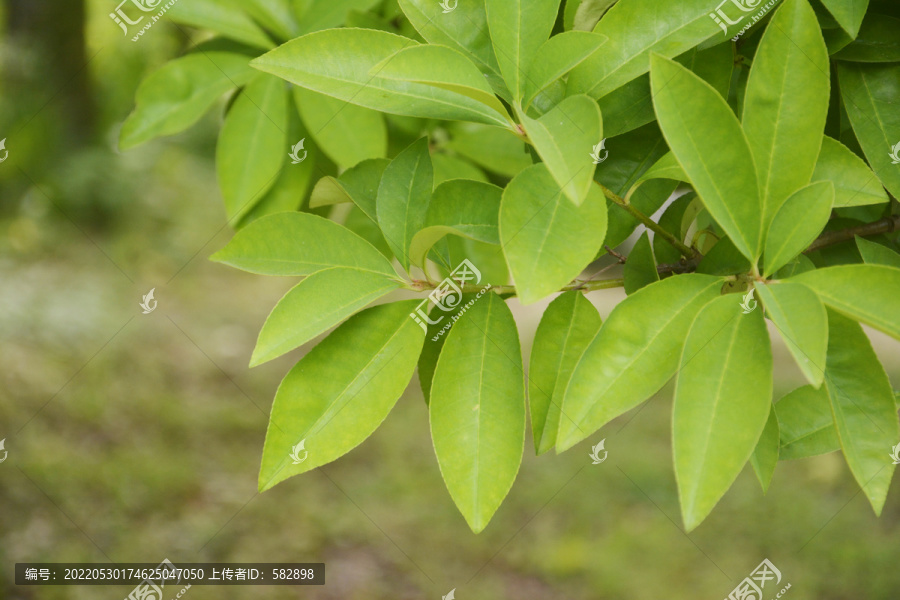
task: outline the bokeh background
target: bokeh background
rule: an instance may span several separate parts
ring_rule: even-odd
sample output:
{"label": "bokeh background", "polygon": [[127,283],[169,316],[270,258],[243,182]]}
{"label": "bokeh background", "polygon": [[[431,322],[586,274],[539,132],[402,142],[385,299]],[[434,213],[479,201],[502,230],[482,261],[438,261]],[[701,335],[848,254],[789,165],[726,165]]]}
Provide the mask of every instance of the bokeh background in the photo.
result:
{"label": "bokeh background", "polygon": [[[295,281],[252,276],[206,260],[231,237],[215,180],[213,155],[224,103],[188,132],[120,154],[115,141],[141,78],[203,37],[161,22],[133,45],[107,17],[114,0],[5,0],[0,7],[0,132],[10,156],[0,167],[0,434],[10,455],[0,466],[0,599],[115,599],[127,596],[130,587],[16,587],[12,569],[19,562],[326,562],[325,587],[193,587],[183,596],[192,600],[250,598],[331,600],[440,598],[454,588],[458,599],[721,599],[765,557],[782,571],[790,599],[895,599],[900,586],[900,495],[895,484],[881,518],[875,518],[839,454],[778,464],[770,492],[764,496],[749,465],[714,513],[688,536],[680,523],[670,446],[670,387],[563,455],[534,458],[529,435],[518,481],[485,533],[472,535],[444,488],[431,445],[425,404],[415,378],[389,418],[370,439],[341,460],[257,494],[257,472],[272,397],[281,377],[307,348],[252,370],[246,368],[257,332],[271,307]],[[801,377],[776,339],[776,398],[801,384]],[[513,301],[526,356],[544,304],[523,309]],[[900,377],[898,343],[871,334],[896,388]],[[590,293],[604,316],[623,297],[619,290]],[[605,438],[609,460],[593,466],[587,452]],[[159,305],[145,316],[137,303],[153,287]]]}

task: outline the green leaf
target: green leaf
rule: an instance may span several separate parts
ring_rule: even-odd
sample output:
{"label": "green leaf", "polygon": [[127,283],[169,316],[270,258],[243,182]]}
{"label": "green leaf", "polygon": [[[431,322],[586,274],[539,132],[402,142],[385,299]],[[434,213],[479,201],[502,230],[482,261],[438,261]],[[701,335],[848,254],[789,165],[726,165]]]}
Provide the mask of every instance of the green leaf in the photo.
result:
{"label": "green leaf", "polygon": [[822,0],[822,3],[834,17],[840,25],[852,38],[856,38],[868,7],[869,0]]}
{"label": "green leaf", "polygon": [[722,283],[721,279],[707,275],[687,274],[675,276],[647,286],[627,298],[615,307],[576,365],[566,387],[557,442],[557,452],[566,450],[615,418],[636,406],[658,391],[675,374],[679,361],[679,352],[693,320],[703,306],[718,296]]}
{"label": "green leaf", "polygon": [[428,44],[412,46],[399,51],[372,68],[372,74],[385,78],[426,84],[458,93],[471,98],[491,108],[508,119],[508,113],[474,63],[462,53],[449,47]]}
{"label": "green leaf", "polygon": [[165,14],[175,22],[198,28],[211,30],[220,33],[226,37],[261,48],[270,48],[274,45],[272,41],[244,11],[241,3],[237,0],[191,0],[187,2],[176,2]]}
{"label": "green leaf", "polygon": [[863,22],[856,39],[834,55],[835,59],[857,62],[895,62],[900,61],[900,19],[886,15],[874,13],[870,13]]}
{"label": "green leaf", "polygon": [[712,275],[734,275],[748,272],[751,268],[749,260],[737,250],[732,241],[726,237],[718,241],[704,256],[697,268],[697,272]]}
{"label": "green leaf", "polygon": [[522,74],[530,65],[538,49],[550,36],[558,11],[560,0],[486,0],[485,5],[489,30],[495,54],[503,77],[515,101],[520,101],[524,92],[524,86]]}
{"label": "green leaf", "polygon": [[250,83],[237,98],[226,116],[218,140],[216,151],[216,171],[228,218],[236,221],[254,207],[274,184],[290,149],[286,137],[288,121],[288,100],[284,82],[274,77],[262,75]]}
{"label": "green leaf", "polygon": [[[259,491],[264,491],[291,476],[306,472],[333,461],[363,442],[381,424],[402,394],[413,374],[425,335],[409,315],[416,301],[406,301],[377,306],[359,313],[338,328],[299,361],[280,384],[273,403],[263,454],[259,480]],[[307,455],[300,448],[296,455],[304,459],[296,465],[289,455],[302,441]]]}
{"label": "green leaf", "polygon": [[584,0],[578,7],[573,20],[573,30],[592,31],[605,13],[617,0]]}
{"label": "green leaf", "polygon": [[873,327],[900,340],[900,319],[895,315],[900,315],[900,269],[879,265],[844,265],[824,268],[796,275],[789,280],[802,283],[813,289],[827,306],[844,315]]}
{"label": "green leaf", "polygon": [[446,147],[490,171],[509,178],[514,177],[533,162],[526,150],[525,143],[513,134],[510,130],[496,127],[473,124],[465,124],[455,130],[453,138],[448,142]]}
{"label": "green leaf", "polygon": [[651,52],[671,58],[679,55],[721,32],[709,14],[715,7],[705,0],[686,0],[660,8],[658,0],[620,0],[603,17],[593,31],[607,37],[611,41],[571,73],[568,82],[570,93],[585,93],[595,98],[600,98],[645,73],[649,70]]}
{"label": "green leaf", "polygon": [[753,261],[757,260],[762,250],[762,206],[752,155],[741,126],[725,101],[712,87],[697,76],[673,61],[654,55],[651,59],[651,80],[656,110],[661,129],[679,164],[690,179],[710,214],[723,229],[742,253]]}
{"label": "green leaf", "polygon": [[423,226],[413,237],[410,247],[410,256],[412,264],[423,268],[429,250],[442,238],[450,234],[488,243],[500,244],[498,224],[502,193],[502,189],[491,184],[467,180],[450,180],[438,186],[434,191]]}
{"label": "green leaf", "polygon": [[332,267],[349,267],[396,277],[392,265],[372,245],[333,221],[312,214],[299,213],[280,213],[261,218],[239,231],[225,247],[210,258],[215,261],[224,263],[236,268],[257,274],[287,276],[304,276]]}
{"label": "green leaf", "polygon": [[839,62],[837,67],[842,99],[855,134],[869,163],[884,185],[894,197],[900,197],[900,170],[892,162],[891,151],[900,141],[900,113],[897,109],[897,98],[900,87],[900,71],[895,64],[868,64]]}
{"label": "green leaf", "polygon": [[767,235],[765,250],[765,275],[775,272],[808,247],[823,230],[830,217],[835,196],[833,184],[828,181],[820,181],[809,185],[796,192],[785,201],[774,217]]}
{"label": "green leaf", "polygon": [[742,116],[743,126],[756,165],[766,224],[770,221],[787,198],[810,182],[820,151],[828,108],[830,84],[828,54],[815,13],[806,0],[785,0],[766,28],[752,64],[745,93]]}
{"label": "green leaf", "polygon": [[770,413],[773,376],[772,357],[769,338],[761,311],[741,315],[739,295],[732,294],[717,298],[702,309],[694,322],[686,339],[675,390],[673,414],[673,453],[682,514],[686,530],[690,531],[702,522],[735,480],[757,445]]}
{"label": "green leaf", "polygon": [[562,399],[566,384],[576,363],[601,326],[601,318],[596,308],[579,291],[570,291],[562,294],[552,301],[544,312],[535,334],[529,365],[528,386],[532,430],[535,450],[538,455],[545,453],[555,445],[561,412],[559,403]]}
{"label": "green leaf", "polygon": [[299,87],[293,87],[294,98],[301,117],[306,127],[312,134],[321,150],[341,168],[348,168],[368,159],[385,158],[387,150],[387,130],[382,115],[378,112]]}
{"label": "green leaf", "polygon": [[[428,323],[425,343],[418,361],[418,369],[420,384],[425,402],[427,407],[430,403],[430,393],[434,374],[436,366],[445,342],[447,338],[445,330],[444,335],[438,335],[446,323],[442,320],[436,320],[436,323]],[[432,313],[440,309],[434,308]],[[462,298],[466,298],[465,294]]]}
{"label": "green leaf", "polygon": [[463,158],[445,153],[437,153],[432,155],[432,160],[434,171],[434,178],[436,186],[452,179],[463,179],[472,180],[485,183],[489,183],[488,177],[480,168]]}
{"label": "green leaf", "polygon": [[399,0],[399,4],[403,12],[422,37],[430,43],[448,46],[465,54],[485,73],[493,74],[499,77],[500,69],[492,45],[488,30],[487,18],[484,4],[480,2],[466,6],[461,10],[444,13],[440,3],[433,0]]}
{"label": "green leaf", "polygon": [[462,94],[430,85],[379,77],[372,69],[402,49],[418,45],[416,41],[382,31],[344,28],[315,32],[293,40],[252,61],[252,66],[285,79],[297,85],[361,106],[383,112],[407,116],[470,121],[504,126],[508,123],[503,115],[479,102]]}
{"label": "green leaf", "polygon": [[519,299],[523,304],[531,304],[558,290],[579,275],[592,261],[602,246],[606,228],[607,214],[605,200],[598,187],[594,186],[582,206],[576,206],[563,197],[545,165],[539,164],[526,169],[509,184],[503,193],[499,221],[501,242],[516,285]]}
{"label": "green leaf", "polygon": [[[681,196],[667,206],[658,221],[660,227],[673,235],[677,239],[683,242],[689,225],[696,213],[696,209],[688,210],[695,205],[696,194],[690,193]],[[656,258],[663,263],[677,263],[681,257],[681,253],[660,236],[654,233],[653,246]]]}
{"label": "green leaf", "polygon": [[638,290],[659,280],[656,261],[649,238],[648,233],[644,232],[635,244],[628,256],[623,271],[625,292],[630,295]]}
{"label": "green leaf", "polygon": [[400,287],[400,282],[378,273],[346,268],[334,268],[320,271],[308,277],[288,291],[273,309],[262,328],[250,362],[251,368],[278,357],[306,343],[344,320],[377,299]]}
{"label": "green leaf", "polygon": [[805,378],[817,389],[823,381],[828,335],[827,317],[825,308],[818,296],[806,286],[794,283],[781,283],[770,285],[759,285],[755,287],[770,319],[775,325]]}
{"label": "green leaf", "polygon": [[310,202],[311,208],[347,202],[352,202],[364,212],[373,222],[377,222],[377,193],[384,172],[391,161],[384,159],[371,159],[362,162],[347,170],[337,177],[326,176],[318,181],[311,195]]}
{"label": "green leaf", "polygon": [[860,253],[865,263],[883,265],[898,268],[900,268],[900,254],[881,244],[856,236],[855,240]]}
{"label": "green leaf", "polygon": [[136,93],[136,107],[123,124],[120,134],[119,144],[122,150],[134,147],[157,137],[170,135],[183,131],[198,121],[222,95],[236,87],[245,84],[256,74],[249,66],[250,56],[236,52],[216,51],[210,50],[189,54],[169,62],[142,81]]}
{"label": "green leaf", "polygon": [[750,462],[765,494],[767,492],[779,459],[779,428],[774,405],[770,405],[770,413],[760,438],[750,458]]}
{"label": "green leaf", "polygon": [[790,460],[818,455],[840,450],[840,444],[835,427],[829,399],[828,385],[817,389],[809,384],[794,390],[782,398],[774,405],[779,424],[780,440],[780,460]]}
{"label": "green leaf", "polygon": [[821,151],[811,181],[831,181],[835,188],[835,208],[887,203],[888,197],[882,185],[866,163],[840,142],[829,137],[824,136]]}
{"label": "green leaf", "polygon": [[378,190],[377,201],[377,221],[382,230],[389,245],[405,270],[410,270],[410,248],[414,235],[423,228],[433,190],[433,171],[428,146],[428,138],[421,138],[400,153],[385,170]]}
{"label": "green leaf", "polygon": [[275,34],[280,38],[286,40],[295,37],[299,34],[299,25],[291,5],[291,0],[251,0],[243,2],[242,7],[253,19],[267,30]]}
{"label": "green leaf", "polygon": [[528,107],[536,95],[561,78],[590,57],[608,39],[603,36],[585,31],[570,31],[552,37],[543,44],[536,52],[527,70],[522,83],[524,87],[523,98],[523,106]]}
{"label": "green leaf", "polygon": [[828,388],[835,425],[845,458],[855,478],[871,504],[876,515],[880,515],[886,498],[895,467],[890,459],[890,449],[900,438],[894,394],[887,376],[860,324],[829,311],[829,326],[830,336],[825,380]]}
{"label": "green leaf", "polygon": [[302,2],[309,7],[302,13],[300,19],[301,24],[300,35],[336,27],[343,24],[353,10],[365,11],[375,7],[379,4],[379,0],[306,0]]}
{"label": "green leaf", "polygon": [[430,413],[431,432],[441,473],[452,498],[472,530],[477,533],[483,530],[499,507],[515,480],[523,455],[526,418],[524,382],[518,334],[511,311],[497,294],[488,293],[473,304],[449,332],[436,367],[431,390]]}
{"label": "green leaf", "polygon": [[580,95],[567,98],[550,111],[538,119],[532,119],[526,115],[521,115],[526,130],[536,150],[543,160],[552,176],[567,197],[577,205],[581,204],[593,184],[593,177],[596,166],[591,158],[591,149],[603,139],[602,119],[596,102],[587,96]]}

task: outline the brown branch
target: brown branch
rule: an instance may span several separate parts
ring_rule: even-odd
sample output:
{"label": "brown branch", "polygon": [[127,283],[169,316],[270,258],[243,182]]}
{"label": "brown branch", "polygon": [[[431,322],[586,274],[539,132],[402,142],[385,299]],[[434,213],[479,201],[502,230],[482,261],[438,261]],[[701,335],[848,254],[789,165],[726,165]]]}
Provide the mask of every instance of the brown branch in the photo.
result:
{"label": "brown branch", "polygon": [[829,246],[853,239],[857,235],[863,237],[876,235],[884,233],[891,233],[900,230],[900,215],[894,215],[874,222],[845,229],[826,232],[817,238],[804,252],[805,254],[819,250],[825,247]]}

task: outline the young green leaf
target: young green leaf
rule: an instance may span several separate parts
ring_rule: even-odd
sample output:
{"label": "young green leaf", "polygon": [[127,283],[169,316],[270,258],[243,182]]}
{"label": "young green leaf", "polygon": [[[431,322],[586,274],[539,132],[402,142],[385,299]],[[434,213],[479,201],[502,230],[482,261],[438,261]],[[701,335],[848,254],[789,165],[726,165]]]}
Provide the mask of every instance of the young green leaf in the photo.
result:
{"label": "young green leaf", "polygon": [[900,254],[881,244],[856,236],[855,240],[860,253],[865,263],[870,264],[876,264],[900,268]]}
{"label": "young green leaf", "polygon": [[560,0],[486,0],[485,5],[488,25],[495,54],[503,77],[516,102],[520,101],[524,92],[523,74],[530,65],[538,49],[550,36],[558,11]]}
{"label": "young green leaf", "polygon": [[769,223],[786,199],[810,182],[820,152],[829,101],[830,80],[828,54],[816,16],[807,0],[784,0],[765,30],[753,60],[745,93],[742,116],[743,127],[756,165],[765,218],[764,223]]}
{"label": "young green leaf", "polygon": [[535,334],[529,365],[528,385],[530,410],[535,451],[539,455],[548,451],[555,444],[561,412],[559,403],[562,399],[565,386],[576,363],[601,326],[601,318],[596,308],[579,291],[570,291],[562,294],[552,301],[545,311]]}
{"label": "young green leaf", "polygon": [[624,285],[626,293],[630,295],[638,290],[659,280],[659,274],[657,270],[657,264],[649,238],[648,233],[644,232],[635,244],[628,256],[623,269]]}
{"label": "young green leaf", "polygon": [[806,286],[794,283],[780,283],[771,285],[756,285],[756,290],[768,316],[775,325],[801,371],[809,382],[817,389],[823,381],[828,334],[826,310],[818,296]]}
{"label": "young green leaf", "polygon": [[774,216],[766,238],[765,253],[765,275],[775,272],[808,247],[823,230],[829,219],[834,201],[834,187],[830,181],[819,181],[802,188],[788,198]]}
{"label": "young green leaf", "polygon": [[601,46],[608,40],[603,36],[585,31],[570,31],[552,37],[543,44],[536,52],[523,78],[522,84],[524,88],[522,105],[527,108],[531,103],[537,94],[561,78],[588,58]]}
{"label": "young green leaf", "polygon": [[410,245],[415,234],[423,228],[433,190],[433,172],[428,145],[428,138],[421,138],[400,153],[385,170],[378,190],[377,201],[377,220],[389,245],[405,270],[410,270]]}
{"label": "young green leaf", "polygon": [[462,53],[449,47],[428,44],[408,47],[385,59],[371,70],[372,74],[384,78],[427,84],[467,96],[491,108],[508,119],[507,111],[474,63]]}
{"label": "young green leaf", "polygon": [[297,276],[309,275],[331,267],[349,267],[396,277],[393,267],[372,245],[333,221],[312,214],[298,213],[280,213],[261,218],[239,231],[225,247],[213,255],[211,259],[245,271],[264,275]]}
{"label": "young green leaf", "polygon": [[900,113],[897,109],[897,91],[900,87],[900,70],[893,64],[868,64],[839,62],[837,69],[843,103],[853,129],[869,163],[884,185],[894,197],[900,197],[900,170],[893,162],[892,151],[900,141]]}
{"label": "young green leaf", "polygon": [[779,458],[779,428],[774,405],[770,405],[769,417],[757,444],[750,458],[750,462],[765,494],[768,490]]}
{"label": "young green leaf", "polygon": [[679,164],[690,179],[709,212],[744,255],[754,261],[760,256],[762,248],[762,204],[753,160],[749,146],[740,124],[725,101],[711,86],[676,62],[655,55],[651,57],[651,79],[655,106],[660,126]]}
{"label": "young green leaf", "polygon": [[433,0],[399,0],[399,4],[403,12],[421,36],[430,43],[448,46],[465,54],[485,73],[493,74],[499,78],[500,70],[490,39],[486,13],[484,4],[480,2],[468,5],[463,10],[444,13],[440,3]]}
{"label": "young green leaf", "polygon": [[216,148],[216,170],[228,218],[237,221],[257,204],[267,191],[273,186],[290,149],[286,137],[288,122],[288,98],[284,82],[275,77],[260,75],[245,88],[236,100],[225,118]]}
{"label": "young green leaf", "polygon": [[584,93],[598,99],[647,72],[649,67],[648,57],[654,52],[670,58],[677,56],[721,32],[709,14],[714,7],[706,0],[686,0],[660,8],[658,0],[620,0],[603,17],[594,29],[595,33],[605,35],[610,41],[571,73],[568,82],[570,93]]}
{"label": "young green leaf", "polygon": [[526,420],[524,380],[518,334],[512,314],[502,299],[494,293],[488,293],[475,301],[449,332],[436,367],[431,389],[430,422],[435,451],[443,478],[453,500],[475,534],[482,531],[498,508],[514,482],[522,459]]}
{"label": "young green leaf", "polygon": [[465,95],[426,84],[383,78],[372,72],[373,67],[403,49],[417,45],[416,41],[389,33],[375,30],[341,28],[320,31],[297,38],[252,61],[252,66],[303,87],[364,107],[384,112],[406,116],[470,121],[508,126],[506,118],[495,110]]}
{"label": "young green leaf", "polygon": [[299,2],[294,0],[294,4],[304,8],[300,15],[300,36],[310,33],[339,26],[345,23],[352,10],[365,11],[373,8],[379,4],[379,0],[303,0]]}
{"label": "young green leaf", "polygon": [[352,202],[364,212],[373,222],[377,222],[377,194],[384,171],[391,161],[386,159],[371,159],[362,162],[344,172],[337,177],[326,176],[319,180],[312,192],[310,199],[311,208],[347,202]]}
{"label": "young green leaf", "polygon": [[718,296],[722,280],[708,275],[689,274],[675,276],[650,285],[629,296],[613,310],[574,368],[565,390],[556,451],[562,452],[576,444],[613,419],[631,409],[658,391],[675,374],[679,360],[679,352],[693,320],[703,306]]}
{"label": "young green leaf", "polygon": [[886,265],[844,265],[824,268],[799,274],[788,280],[805,284],[816,292],[826,306],[844,315],[873,327],[900,340],[900,270]]}
{"label": "young green leaf", "polygon": [[[382,115],[375,111],[348,103],[301,87],[293,87],[294,97],[300,115],[306,127],[312,134],[321,150],[341,168],[346,169],[368,159],[385,158],[387,150],[387,130]],[[297,140],[291,140],[292,145]]]}
{"label": "young green leaf", "polygon": [[889,457],[889,449],[900,441],[897,411],[890,382],[862,327],[856,322],[830,311],[829,316],[830,336],[825,380],[828,388],[835,425],[845,458],[855,478],[871,504],[876,515],[880,515],[895,467]]}
{"label": "young green leaf", "polygon": [[762,311],[740,314],[740,296],[731,294],[715,299],[702,309],[691,327],[685,343],[675,390],[673,414],[673,453],[682,514],[686,530],[690,531],[702,522],[735,480],[757,445],[770,413],[773,376],[771,347]]}
{"label": "young green leaf", "polygon": [[249,65],[250,56],[236,52],[208,50],[189,54],[169,62],[142,81],[136,93],[136,106],[122,126],[119,143],[121,149],[129,149],[157,137],[175,134],[191,126],[224,94],[237,86],[243,85],[256,75]]}
{"label": "young green leaf", "polygon": [[530,166],[533,162],[526,150],[524,142],[515,136],[511,131],[497,127],[474,124],[461,124],[454,131],[454,136],[447,144],[447,148],[470,160],[488,170],[508,178],[514,177],[524,169]]}
{"label": "young green leaf", "polygon": [[503,193],[499,220],[501,244],[517,287],[518,297],[523,304],[530,304],[558,290],[579,275],[592,261],[602,246],[606,228],[607,210],[603,197],[596,185],[581,206],[575,206],[563,195],[543,163],[527,168],[509,184]]}
{"label": "young green leaf", "polygon": [[400,282],[381,274],[349,268],[333,268],[314,273],[289,290],[273,309],[262,328],[250,362],[252,368],[284,354],[304,344],[349,317],[375,300],[400,287]]}
{"label": "young green leaf", "polygon": [[790,460],[818,455],[840,450],[840,443],[832,414],[827,385],[817,389],[809,384],[794,390],[782,398],[774,405],[779,424],[780,446],[780,460]]}
{"label": "young green leaf", "polygon": [[887,203],[888,197],[883,186],[867,164],[842,143],[825,135],[812,178],[812,182],[823,181],[831,181],[835,188],[835,208]]}
{"label": "young green leaf", "polygon": [[179,23],[198,28],[212,30],[234,40],[262,48],[269,48],[273,47],[273,42],[245,12],[240,0],[191,0],[187,2],[177,2],[166,12],[166,16]]}
{"label": "young green leaf", "polygon": [[299,361],[281,382],[274,399],[260,468],[259,488],[262,492],[291,476],[306,472],[333,461],[363,442],[384,421],[412,377],[425,335],[409,315],[417,301],[404,301],[377,306],[359,313],[338,328]]}
{"label": "young green leaf", "polygon": [[868,7],[869,0],[822,0],[822,3],[826,8],[834,17],[844,31],[852,38],[856,38]]}
{"label": "young green leaf", "polygon": [[584,94],[567,98],[548,113],[537,119],[521,115],[526,130],[535,148],[558,186],[573,203],[580,205],[593,185],[593,177],[596,165],[591,157],[591,151],[603,138],[602,118],[596,102]]}
{"label": "young green leaf", "polygon": [[450,180],[438,186],[434,191],[423,226],[413,237],[410,247],[410,256],[412,264],[423,268],[429,250],[441,239],[447,235],[452,234],[492,244],[500,244],[498,224],[502,193],[500,188],[491,184],[465,180]]}

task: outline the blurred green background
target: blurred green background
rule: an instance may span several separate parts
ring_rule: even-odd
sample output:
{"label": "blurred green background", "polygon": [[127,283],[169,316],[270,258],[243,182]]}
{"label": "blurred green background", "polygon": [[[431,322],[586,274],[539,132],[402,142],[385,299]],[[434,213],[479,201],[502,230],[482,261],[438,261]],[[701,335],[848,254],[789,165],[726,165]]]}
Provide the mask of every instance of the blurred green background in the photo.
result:
{"label": "blurred green background", "polygon": [[[0,166],[0,434],[9,456],[0,466],[0,599],[123,599],[131,587],[16,587],[14,562],[197,562],[210,561],[326,562],[325,587],[192,587],[184,598],[439,599],[455,587],[458,600],[723,598],[765,557],[781,569],[791,599],[894,599],[900,587],[900,496],[895,485],[881,518],[875,517],[838,454],[779,464],[769,494],[764,497],[749,466],[710,517],[689,536],[681,528],[670,448],[670,388],[563,455],[534,458],[530,440],[517,482],[488,529],[478,537],[470,532],[443,485],[430,442],[426,409],[415,379],[384,425],[367,442],[338,461],[258,495],[257,472],[272,397],[280,379],[305,349],[251,371],[246,367],[260,325],[275,302],[295,282],[245,274],[206,260],[230,238],[212,164],[223,104],[187,133],[120,154],[114,141],[142,76],[205,37],[162,22],[134,44],[107,18],[114,0],[5,0],[0,17],[0,132],[10,156]],[[776,398],[802,382],[778,340]],[[524,310],[514,302],[526,356],[544,304]],[[897,343],[873,333],[873,339],[897,388],[900,366]],[[589,295],[605,316],[622,296],[615,289]],[[593,466],[587,452],[605,438],[609,460]],[[145,316],[137,304],[154,287],[158,310]]]}

